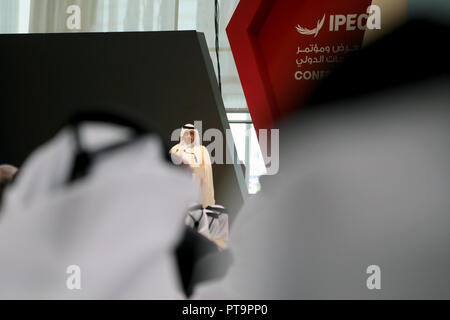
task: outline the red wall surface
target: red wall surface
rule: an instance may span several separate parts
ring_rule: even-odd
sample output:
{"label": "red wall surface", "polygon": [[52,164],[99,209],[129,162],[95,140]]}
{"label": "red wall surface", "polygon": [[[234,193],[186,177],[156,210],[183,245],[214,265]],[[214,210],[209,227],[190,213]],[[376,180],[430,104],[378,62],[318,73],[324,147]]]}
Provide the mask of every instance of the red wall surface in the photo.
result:
{"label": "red wall surface", "polygon": [[[365,13],[372,0],[348,0],[344,1],[328,0],[241,0],[227,27],[227,33],[251,116],[256,130],[273,127],[276,120],[287,116],[294,110],[300,108],[318,81],[319,71],[327,71],[332,69],[339,59],[360,46],[364,36],[364,30],[360,30],[356,25],[358,16]],[[347,14],[352,14],[350,28],[355,30],[346,30],[346,24],[339,27],[338,31],[330,31],[330,15],[343,15],[347,18]],[[315,29],[322,18],[325,18],[318,34],[301,34],[296,28],[299,24],[302,29]],[[307,78],[314,73],[315,79],[295,79],[301,74],[297,71],[304,73]],[[297,51],[317,48],[316,52],[298,52]],[[367,18],[363,16],[361,20],[364,24]]]}

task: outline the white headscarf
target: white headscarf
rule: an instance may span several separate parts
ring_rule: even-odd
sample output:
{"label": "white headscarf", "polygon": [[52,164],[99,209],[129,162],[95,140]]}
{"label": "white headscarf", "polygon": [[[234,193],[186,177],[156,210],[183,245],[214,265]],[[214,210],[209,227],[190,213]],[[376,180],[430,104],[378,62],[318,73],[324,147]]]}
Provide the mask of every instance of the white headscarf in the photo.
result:
{"label": "white headscarf", "polygon": [[[198,146],[197,147],[201,145],[200,137],[197,129],[191,124],[186,124],[181,128],[180,137],[180,144],[181,146],[190,148],[194,147]],[[186,132],[190,132],[188,131],[194,131],[194,141],[188,144],[184,141],[183,137]]]}
{"label": "white headscarf", "polygon": [[[173,147],[170,153],[179,157],[180,161],[176,162],[172,156],[172,160],[177,164],[182,163],[188,165],[192,167],[198,167],[202,165],[202,151],[200,137],[197,129],[191,124],[186,124],[181,128],[180,137],[180,143]],[[194,139],[191,143],[187,143],[184,139],[184,134],[191,131],[195,132],[194,133]]]}
{"label": "white headscarf", "polygon": [[[172,252],[182,228],[183,215],[188,206],[197,196],[189,176],[167,164],[160,153],[162,141],[156,136],[145,137],[96,160],[88,176],[71,184],[67,184],[75,148],[72,132],[67,129],[39,148],[28,158],[15,182],[5,195],[5,202],[0,221],[0,299],[174,299],[182,296]],[[69,275],[65,270],[70,264],[81,267],[81,290],[70,290],[65,286]],[[116,128],[109,128],[107,136],[115,136]],[[174,199],[168,201],[168,194]]]}

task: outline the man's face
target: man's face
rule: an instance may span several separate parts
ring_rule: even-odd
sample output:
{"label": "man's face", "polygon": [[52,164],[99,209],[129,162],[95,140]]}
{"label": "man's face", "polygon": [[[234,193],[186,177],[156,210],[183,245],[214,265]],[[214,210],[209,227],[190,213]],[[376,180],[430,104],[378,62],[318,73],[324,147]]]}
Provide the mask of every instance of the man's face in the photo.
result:
{"label": "man's face", "polygon": [[188,144],[191,144],[194,140],[194,131],[192,130],[188,130],[190,131],[185,131],[183,135],[184,142]]}

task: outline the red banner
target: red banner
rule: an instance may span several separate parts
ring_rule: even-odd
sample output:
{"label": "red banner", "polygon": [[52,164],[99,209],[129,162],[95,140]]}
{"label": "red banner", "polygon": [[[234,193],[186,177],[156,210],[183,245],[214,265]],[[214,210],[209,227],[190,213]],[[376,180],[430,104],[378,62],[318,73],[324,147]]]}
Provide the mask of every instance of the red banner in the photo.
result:
{"label": "red banner", "polygon": [[380,16],[379,7],[371,5],[372,0],[348,0],[344,1],[328,0],[241,0],[227,28],[227,33],[255,129],[271,128],[276,120],[288,114],[302,105],[316,84],[327,75],[327,73],[349,53],[360,48],[363,40],[365,29],[380,29]]}

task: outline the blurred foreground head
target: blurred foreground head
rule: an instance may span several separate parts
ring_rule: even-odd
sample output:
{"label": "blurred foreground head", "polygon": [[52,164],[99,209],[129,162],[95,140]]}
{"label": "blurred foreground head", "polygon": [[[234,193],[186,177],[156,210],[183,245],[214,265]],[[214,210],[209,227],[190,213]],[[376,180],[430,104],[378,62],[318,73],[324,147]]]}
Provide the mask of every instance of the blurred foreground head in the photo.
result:
{"label": "blurred foreground head", "polygon": [[[423,21],[415,21],[407,24],[390,35],[355,55],[335,71],[320,87],[306,109],[280,127],[280,174],[262,181],[262,191],[248,201],[238,216],[231,231],[231,245],[235,262],[228,276],[219,286],[232,298],[269,299],[369,299],[450,298],[450,255],[450,143],[450,70],[445,48],[450,30],[446,27]],[[430,46],[418,50],[418,39],[426,39]],[[205,287],[201,297],[214,295],[214,290]],[[378,281],[370,276],[379,267]]]}
{"label": "blurred foreground head", "polygon": [[[0,299],[129,299],[176,298],[182,294],[179,278],[178,267],[174,258],[174,248],[183,229],[182,222],[187,208],[198,196],[192,185],[191,175],[186,173],[171,165],[163,155],[166,151],[160,136],[149,131],[125,116],[108,112],[93,112],[76,114],[54,137],[32,152],[21,167],[19,176],[5,195],[0,222]],[[63,276],[66,272],[82,274],[75,282]],[[89,284],[85,286],[84,278],[83,274],[89,274]],[[168,194],[178,201],[168,201]]]}

